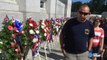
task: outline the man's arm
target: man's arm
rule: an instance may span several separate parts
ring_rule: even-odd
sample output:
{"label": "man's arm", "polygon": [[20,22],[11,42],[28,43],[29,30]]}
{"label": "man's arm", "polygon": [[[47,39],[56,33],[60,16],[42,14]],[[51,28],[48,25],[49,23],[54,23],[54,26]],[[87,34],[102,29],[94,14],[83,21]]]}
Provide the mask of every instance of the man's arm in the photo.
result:
{"label": "man's arm", "polygon": [[101,37],[100,42],[100,51],[103,51],[104,41],[104,30],[102,29]]}
{"label": "man's arm", "polygon": [[92,50],[93,40],[92,42],[94,35],[95,37],[95,34],[94,27],[92,23],[90,23],[91,28],[90,31],[89,36],[88,47],[88,51],[91,51]]}
{"label": "man's arm", "polygon": [[92,47],[93,42],[92,44],[92,37],[89,41],[89,45],[88,43],[89,47],[88,45],[88,51],[91,51]]}
{"label": "man's arm", "polygon": [[104,38],[101,38],[100,45],[100,51],[104,50],[103,49],[104,43]]}
{"label": "man's arm", "polygon": [[65,58],[65,54],[63,46],[63,33],[61,31],[60,36],[60,42],[61,50]]}

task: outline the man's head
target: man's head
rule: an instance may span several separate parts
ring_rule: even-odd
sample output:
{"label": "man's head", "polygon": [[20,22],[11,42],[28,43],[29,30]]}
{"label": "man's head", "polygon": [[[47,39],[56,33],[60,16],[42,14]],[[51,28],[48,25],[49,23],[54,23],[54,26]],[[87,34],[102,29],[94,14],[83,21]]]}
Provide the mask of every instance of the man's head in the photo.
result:
{"label": "man's head", "polygon": [[90,9],[88,5],[84,5],[80,6],[80,7],[77,13],[78,13],[77,17],[80,22],[84,22],[88,16],[89,14],[90,16]]}

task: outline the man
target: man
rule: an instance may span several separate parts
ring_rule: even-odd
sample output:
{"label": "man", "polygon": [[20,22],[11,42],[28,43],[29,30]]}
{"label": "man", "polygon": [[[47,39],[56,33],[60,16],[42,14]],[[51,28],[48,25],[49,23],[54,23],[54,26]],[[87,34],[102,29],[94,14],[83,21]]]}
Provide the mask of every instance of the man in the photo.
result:
{"label": "man", "polygon": [[90,21],[89,22],[86,18],[90,15],[90,10],[88,6],[89,5],[82,5],[79,9],[77,13],[77,17],[75,18],[73,18],[67,21],[64,26],[61,32],[60,39],[61,48],[63,53],[66,60],[88,60],[88,50],[87,52],[88,48],[88,44],[89,46],[88,42],[91,38],[92,37],[94,36],[94,28]]}

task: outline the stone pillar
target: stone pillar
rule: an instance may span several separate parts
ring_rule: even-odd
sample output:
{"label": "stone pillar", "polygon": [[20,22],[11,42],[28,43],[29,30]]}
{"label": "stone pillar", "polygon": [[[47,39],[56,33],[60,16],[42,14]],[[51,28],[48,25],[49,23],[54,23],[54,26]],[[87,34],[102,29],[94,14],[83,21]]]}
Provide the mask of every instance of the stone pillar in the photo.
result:
{"label": "stone pillar", "polygon": [[55,16],[55,11],[56,7],[55,9],[56,4],[55,6],[56,2],[56,0],[47,0],[46,3],[46,9],[48,14],[48,18],[56,17]]}
{"label": "stone pillar", "polygon": [[64,17],[65,7],[65,2],[60,1],[62,0],[57,0],[56,5],[56,13],[55,11],[56,15],[56,18],[59,18]]}
{"label": "stone pillar", "polygon": [[51,17],[55,18],[60,17],[64,17],[65,4],[63,3],[59,0],[49,0],[47,6],[48,8],[49,18],[53,18]]}
{"label": "stone pillar", "polygon": [[71,17],[71,8],[72,0],[67,0],[67,3],[65,9],[65,17]]}

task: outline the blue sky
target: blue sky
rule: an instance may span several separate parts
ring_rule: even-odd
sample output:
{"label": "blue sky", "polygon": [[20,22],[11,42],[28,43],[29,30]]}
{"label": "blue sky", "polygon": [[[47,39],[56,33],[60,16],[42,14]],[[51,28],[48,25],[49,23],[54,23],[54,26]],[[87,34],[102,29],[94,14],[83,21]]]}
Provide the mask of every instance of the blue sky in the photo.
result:
{"label": "blue sky", "polygon": [[89,0],[71,0],[74,2],[81,1],[83,3],[91,1]]}

